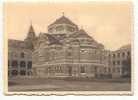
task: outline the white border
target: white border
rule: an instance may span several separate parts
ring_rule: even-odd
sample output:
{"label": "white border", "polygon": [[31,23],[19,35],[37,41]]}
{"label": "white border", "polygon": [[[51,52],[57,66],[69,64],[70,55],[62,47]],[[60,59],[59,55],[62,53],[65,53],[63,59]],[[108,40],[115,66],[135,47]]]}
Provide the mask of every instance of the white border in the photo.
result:
{"label": "white border", "polygon": [[[113,98],[114,97],[110,96],[107,98],[106,99],[112,100],[119,99],[117,100],[123,99],[127,100],[131,99],[135,99],[137,100],[137,98],[135,96],[136,96],[138,96],[138,89],[137,91],[138,87],[137,88],[138,80],[138,72],[137,74],[138,70],[138,52],[137,54],[138,50],[138,6],[136,6],[138,2],[137,0],[134,0],[134,17],[135,15],[134,24],[135,22],[134,27],[134,45],[135,43],[134,48],[134,68],[135,66],[134,71],[135,69],[134,73],[134,77],[135,75],[134,80],[135,80],[134,83],[135,81],[134,86],[134,95],[136,95],[133,97],[131,98],[127,96],[120,96],[122,97],[117,96]],[[27,98],[26,96],[22,97],[15,96],[8,98],[10,97],[6,97],[1,93],[3,93],[2,86],[3,88],[2,84],[3,86],[2,81],[3,81],[2,79],[3,67],[2,69],[3,65],[3,49],[2,51],[3,45],[3,36],[2,19],[3,19],[2,16],[2,4],[3,0],[1,1],[0,2],[0,20],[1,18],[0,25],[0,47],[1,45],[0,52],[0,66],[1,64],[0,69],[1,67],[0,72],[0,74],[1,78],[0,76],[1,81],[0,82],[0,87],[1,85],[0,89],[1,95],[0,93],[1,99],[7,100],[8,99],[19,99],[23,100]],[[58,99],[64,100],[69,99],[73,100],[72,99],[76,100],[77,99],[84,100],[82,99],[87,99],[91,100],[93,98],[89,97],[85,97],[85,98],[82,96],[76,97],[78,96],[73,97],[75,96],[70,96],[62,97],[62,98],[58,96],[58,98],[54,96],[50,96],[49,98],[48,96],[47,99],[53,99],[57,100]],[[105,99],[105,96],[94,96],[93,95],[94,99],[98,100],[101,99],[99,100]],[[37,99],[39,98],[35,97],[28,97],[28,99],[38,100]],[[44,98],[42,95],[41,99],[45,99],[46,99],[46,98]],[[28,1],[26,0],[19,0],[22,1]],[[18,1],[16,0],[10,0],[13,1]],[[56,1],[54,0],[49,0],[52,1]],[[110,0],[105,0],[108,1],[112,1]],[[38,1],[40,0],[36,0],[34,1]],[[41,0],[39,1],[43,1],[45,0]],[[5,1],[10,1],[8,0],[7,0]],[[64,1],[62,0],[61,0],[59,1]]]}

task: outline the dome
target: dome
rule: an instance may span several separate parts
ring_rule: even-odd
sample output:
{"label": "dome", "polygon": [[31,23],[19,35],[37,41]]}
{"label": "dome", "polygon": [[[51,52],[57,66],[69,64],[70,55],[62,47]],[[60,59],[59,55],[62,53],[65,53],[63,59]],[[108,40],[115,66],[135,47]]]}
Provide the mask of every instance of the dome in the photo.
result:
{"label": "dome", "polygon": [[64,16],[62,16],[58,19],[48,26],[48,32],[54,34],[68,34],[78,31],[78,26],[75,24],[69,19],[63,15]]}
{"label": "dome", "polygon": [[68,25],[78,26],[71,21],[71,20],[64,16],[61,17],[48,26],[49,27],[56,24],[70,24]]}

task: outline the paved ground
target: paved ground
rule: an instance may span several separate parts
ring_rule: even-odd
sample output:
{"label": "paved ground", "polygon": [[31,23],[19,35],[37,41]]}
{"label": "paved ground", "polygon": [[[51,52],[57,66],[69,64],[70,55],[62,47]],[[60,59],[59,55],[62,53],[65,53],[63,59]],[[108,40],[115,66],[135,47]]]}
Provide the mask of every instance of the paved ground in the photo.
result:
{"label": "paved ground", "polygon": [[130,91],[131,87],[130,89],[131,85],[130,82],[127,80],[122,79],[116,80],[106,80],[100,79],[96,80],[92,79],[94,80],[86,80],[88,79],[80,80],[74,80],[70,79],[72,80],[64,79],[48,79],[44,78],[38,79],[35,78],[31,79],[21,78],[23,79],[14,79],[9,81],[10,85],[9,83],[9,91]]}

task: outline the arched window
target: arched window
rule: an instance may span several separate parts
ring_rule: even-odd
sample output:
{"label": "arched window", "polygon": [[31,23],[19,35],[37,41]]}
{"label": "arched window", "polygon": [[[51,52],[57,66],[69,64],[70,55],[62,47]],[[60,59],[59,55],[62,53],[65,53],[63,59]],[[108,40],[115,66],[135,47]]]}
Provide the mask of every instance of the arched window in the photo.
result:
{"label": "arched window", "polygon": [[23,57],[25,56],[23,52],[21,54],[21,58],[25,58]]}
{"label": "arched window", "polygon": [[30,69],[32,68],[32,62],[30,60],[27,65],[27,68]]}
{"label": "arched window", "polygon": [[25,61],[21,61],[20,63],[20,67],[24,68],[26,65]]}
{"label": "arched window", "polygon": [[18,63],[15,59],[13,62],[12,60],[12,67],[18,67]]}

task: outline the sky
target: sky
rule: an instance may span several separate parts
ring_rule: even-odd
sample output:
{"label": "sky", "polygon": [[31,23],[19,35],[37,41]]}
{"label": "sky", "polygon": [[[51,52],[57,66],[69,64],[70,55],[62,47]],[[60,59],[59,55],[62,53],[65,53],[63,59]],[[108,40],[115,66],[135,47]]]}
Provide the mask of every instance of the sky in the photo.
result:
{"label": "sky", "polygon": [[130,2],[87,2],[83,3],[79,2],[67,3],[50,3],[46,2],[32,3],[17,2],[15,3],[5,3],[4,8],[4,30],[5,34],[8,34],[8,38],[13,39],[20,40],[24,40],[28,32],[29,28],[31,24],[31,22],[33,26],[37,36],[38,36],[40,32],[48,33],[47,32],[47,26],[52,23],[57,19],[62,16],[62,12],[64,12],[64,15],[70,19],[73,22],[79,26],[79,28],[83,28],[87,33],[100,43],[102,43],[105,47],[107,49],[111,50],[115,50],[119,48],[124,45],[129,44],[131,43],[131,39],[133,34],[133,16],[132,3]]}

